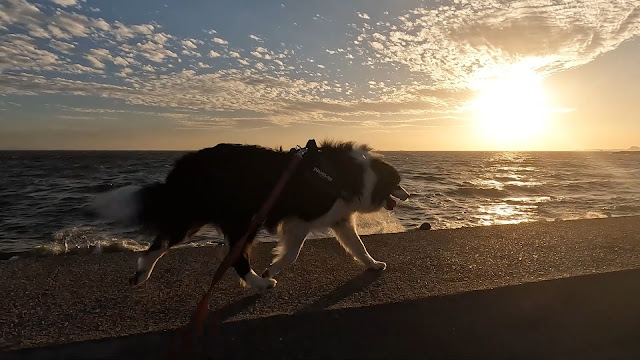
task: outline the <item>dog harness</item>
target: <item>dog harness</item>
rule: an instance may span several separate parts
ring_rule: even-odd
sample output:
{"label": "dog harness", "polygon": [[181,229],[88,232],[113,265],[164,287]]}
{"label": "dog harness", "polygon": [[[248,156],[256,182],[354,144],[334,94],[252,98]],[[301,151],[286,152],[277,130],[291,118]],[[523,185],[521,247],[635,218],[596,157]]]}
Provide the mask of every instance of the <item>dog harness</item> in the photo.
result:
{"label": "dog harness", "polygon": [[[291,149],[293,156],[290,162],[259,211],[254,216],[244,236],[232,247],[215,272],[209,288],[198,304],[189,324],[183,329],[176,332],[173,342],[175,346],[182,342],[181,350],[171,345],[168,359],[180,359],[185,351],[193,345],[193,337],[199,338],[203,336],[205,322],[207,317],[209,300],[215,285],[222,277],[226,271],[240,256],[248,239],[255,234],[262,225],[271,209],[287,183],[299,166],[305,165],[307,169],[305,176],[318,186],[333,194],[340,194],[341,190],[331,164],[322,156],[314,139],[310,139],[305,148],[298,147]],[[220,322],[217,311],[214,311],[211,326],[218,326]]]}
{"label": "dog harness", "polygon": [[297,147],[291,149],[291,152],[296,152],[302,149],[307,149],[301,166],[305,180],[308,181],[311,188],[317,189],[335,198],[348,198],[348,194],[345,190],[340,181],[334,166],[326,157],[316,143],[314,139],[310,139],[304,148]]}

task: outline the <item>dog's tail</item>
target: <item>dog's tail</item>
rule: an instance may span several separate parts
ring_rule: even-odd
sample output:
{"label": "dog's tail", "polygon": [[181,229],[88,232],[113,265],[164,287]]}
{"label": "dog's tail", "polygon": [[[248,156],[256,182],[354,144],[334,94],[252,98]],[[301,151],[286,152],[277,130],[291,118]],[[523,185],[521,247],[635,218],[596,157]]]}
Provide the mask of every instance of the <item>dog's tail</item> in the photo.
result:
{"label": "dog's tail", "polygon": [[138,186],[130,185],[97,195],[90,207],[90,212],[103,219],[127,226],[144,226],[150,228],[157,228],[164,220],[170,196],[167,185],[163,183],[155,183],[145,186]]}

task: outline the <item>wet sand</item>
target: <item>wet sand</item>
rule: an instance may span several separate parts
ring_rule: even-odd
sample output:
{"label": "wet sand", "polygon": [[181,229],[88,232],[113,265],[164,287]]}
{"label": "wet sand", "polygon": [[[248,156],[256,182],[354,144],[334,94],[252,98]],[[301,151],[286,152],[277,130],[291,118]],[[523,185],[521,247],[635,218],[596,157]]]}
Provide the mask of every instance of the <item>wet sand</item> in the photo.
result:
{"label": "wet sand", "polygon": [[[640,345],[636,345],[640,327],[637,304],[640,299],[640,274],[637,270],[617,271],[640,267],[640,217],[567,221],[364,236],[364,241],[373,257],[389,264],[385,272],[363,272],[363,268],[349,258],[335,241],[309,240],[296,263],[281,274],[277,288],[261,293],[240,288],[235,273],[227,274],[210,302],[210,308],[222,309],[223,324],[214,357],[308,358],[411,357],[419,356],[497,358],[560,358],[564,357],[619,358],[640,354]],[[65,358],[156,357],[165,352],[172,330],[185,324],[218,265],[213,248],[173,250],[160,261],[150,280],[141,287],[131,288],[126,283],[135,266],[136,256],[130,253],[15,260],[0,263],[0,336],[4,350],[7,358]],[[254,251],[254,266],[259,273],[269,262],[271,244],[259,244]]]}

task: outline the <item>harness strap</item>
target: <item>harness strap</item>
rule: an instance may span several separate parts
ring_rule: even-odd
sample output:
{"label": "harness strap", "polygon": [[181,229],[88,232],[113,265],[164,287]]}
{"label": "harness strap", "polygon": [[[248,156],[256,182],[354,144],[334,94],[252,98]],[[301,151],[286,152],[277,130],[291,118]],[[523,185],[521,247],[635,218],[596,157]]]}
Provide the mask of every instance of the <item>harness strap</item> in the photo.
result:
{"label": "harness strap", "polygon": [[334,164],[328,159],[326,154],[322,150],[318,148],[314,140],[310,140],[307,144],[308,153],[305,159],[305,167],[304,175],[310,186],[331,196],[336,199],[340,198],[349,199],[350,195],[343,184],[339,175],[335,168]]}
{"label": "harness strap", "polygon": [[[269,196],[260,209],[254,216],[247,230],[242,238],[235,243],[227,255],[217,269],[214,275],[209,288],[200,301],[196,308],[189,325],[195,330],[196,336],[200,337],[203,333],[204,323],[206,319],[208,310],[208,304],[214,287],[233,263],[235,263],[242,253],[249,238],[255,234],[263,223],[272,207],[296,168],[302,160],[308,149],[306,148],[292,149],[295,153],[292,159],[271,192]],[[191,334],[188,332],[183,334],[183,346],[189,346],[191,342]],[[214,312],[214,321],[219,322],[216,315]],[[175,354],[170,354],[170,358],[174,358]]]}

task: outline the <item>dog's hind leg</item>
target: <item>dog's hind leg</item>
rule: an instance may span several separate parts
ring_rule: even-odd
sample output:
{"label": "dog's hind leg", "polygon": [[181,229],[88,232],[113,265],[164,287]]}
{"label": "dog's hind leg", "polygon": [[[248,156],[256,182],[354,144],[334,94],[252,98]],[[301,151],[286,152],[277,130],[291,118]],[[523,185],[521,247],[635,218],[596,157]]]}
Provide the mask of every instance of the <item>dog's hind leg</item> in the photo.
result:
{"label": "dog's hind leg", "polygon": [[[273,279],[268,279],[262,278],[256,274],[254,270],[251,268],[249,259],[251,244],[256,234],[255,232],[249,236],[244,246],[242,253],[232,266],[240,277],[241,278],[241,282],[244,286],[263,290],[266,289],[273,288],[277,282]],[[235,231],[227,229],[227,231],[223,228],[223,232],[227,237],[230,249],[233,249],[237,241],[239,241],[242,235],[237,235],[243,232],[245,227],[242,227]]]}
{"label": "dog's hind leg", "polygon": [[274,250],[276,256],[268,268],[263,272],[262,277],[265,278],[272,278],[278,274],[281,270],[295,262],[303,246],[306,237],[309,231],[309,224],[295,220],[283,223],[281,231],[281,239],[278,245]]}
{"label": "dog's hind leg", "polygon": [[166,252],[169,248],[184,241],[196,233],[200,229],[201,225],[197,226],[193,226],[187,231],[174,231],[170,233],[165,232],[157,235],[149,248],[138,258],[137,269],[136,271],[129,281],[131,285],[137,285],[141,284],[148,279],[157,262]]}
{"label": "dog's hind leg", "polygon": [[250,265],[248,254],[245,251],[234,264],[233,266],[236,271],[241,278],[242,284],[247,287],[259,289],[261,290],[273,288],[277,284],[276,280],[263,278],[257,275]]}
{"label": "dog's hind leg", "polygon": [[130,285],[139,285],[148,279],[155,265],[168,249],[170,245],[170,237],[166,234],[162,233],[157,235],[151,245],[138,259],[136,271],[129,281]]}
{"label": "dog's hind leg", "polygon": [[332,229],[335,233],[340,244],[358,261],[362,263],[369,268],[377,270],[384,270],[387,265],[383,262],[377,261],[370,256],[356,231],[353,217],[339,222],[332,226]]}

